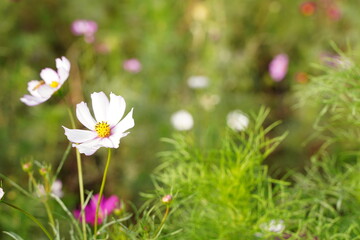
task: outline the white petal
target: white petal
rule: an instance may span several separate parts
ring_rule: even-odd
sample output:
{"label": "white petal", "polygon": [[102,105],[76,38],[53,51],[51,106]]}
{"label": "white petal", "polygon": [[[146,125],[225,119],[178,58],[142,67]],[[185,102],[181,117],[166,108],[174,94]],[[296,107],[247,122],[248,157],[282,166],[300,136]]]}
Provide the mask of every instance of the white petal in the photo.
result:
{"label": "white petal", "polygon": [[47,85],[42,85],[38,87],[36,91],[39,96],[44,98],[49,99],[57,89],[58,88],[53,88]]}
{"label": "white petal", "polygon": [[101,139],[99,144],[104,147],[109,148],[115,148],[116,144],[114,144],[110,138],[101,138]]}
{"label": "white petal", "polygon": [[65,57],[64,56],[61,58],[57,58],[56,61],[56,65],[57,69],[63,68],[65,70],[69,72],[70,70],[70,65],[71,67],[69,60]]}
{"label": "white petal", "polygon": [[124,98],[120,96],[118,96],[112,93],[110,93],[110,101],[107,119],[110,126],[111,127],[115,126],[121,119],[123,116],[125,111],[126,105]]}
{"label": "white petal", "polygon": [[92,105],[96,121],[99,122],[103,121],[107,121],[107,114],[109,106],[109,101],[107,97],[103,92],[100,92],[98,93],[95,92],[91,94],[92,101]]}
{"label": "white petal", "polygon": [[73,144],[73,147],[76,147],[79,151],[79,152],[84,154],[88,156],[94,154],[101,146],[99,143],[100,139],[98,138],[95,139],[81,144]]}
{"label": "white petal", "polygon": [[33,106],[37,105],[46,101],[48,99],[33,96],[31,95],[24,95],[21,99],[20,97],[20,101],[24,103],[29,106]]}
{"label": "white petal", "polygon": [[82,103],[77,104],[76,109],[76,115],[79,121],[86,127],[91,130],[95,130],[96,121],[94,119],[91,115],[88,107],[86,103],[84,102],[80,102]]}
{"label": "white petal", "polygon": [[57,72],[60,78],[60,83],[61,85],[66,81],[69,76],[70,68],[70,62],[64,57],[60,58],[62,59],[58,58],[57,57],[56,62]]}
{"label": "white petal", "polygon": [[134,122],[134,120],[132,116],[133,112],[133,107],[131,110],[124,119],[121,120],[112,130],[113,134],[116,135],[121,135],[121,133],[123,133],[127,130],[131,128],[135,125]]}
{"label": "white petal", "polygon": [[65,134],[70,142],[79,143],[83,143],[94,139],[97,138],[97,133],[93,131],[85,130],[73,129],[69,129],[63,126],[64,130],[65,130]]}
{"label": "white petal", "polygon": [[50,84],[55,81],[55,82],[59,82],[60,80],[58,74],[54,70],[49,68],[46,68],[42,70],[40,74],[41,77],[46,83],[47,84],[51,85]]}
{"label": "white petal", "polygon": [[116,134],[109,136],[109,138],[111,141],[113,145],[113,148],[118,148],[120,143],[120,139],[128,135],[131,132],[128,132],[124,133]]}
{"label": "white petal", "polygon": [[38,91],[37,91],[40,86],[44,84],[44,83],[45,82],[36,80],[32,80],[28,82],[28,88],[27,88],[30,93],[35,96],[39,96]]}
{"label": "white petal", "polygon": [[0,201],[4,195],[4,192],[2,188],[0,188]]}

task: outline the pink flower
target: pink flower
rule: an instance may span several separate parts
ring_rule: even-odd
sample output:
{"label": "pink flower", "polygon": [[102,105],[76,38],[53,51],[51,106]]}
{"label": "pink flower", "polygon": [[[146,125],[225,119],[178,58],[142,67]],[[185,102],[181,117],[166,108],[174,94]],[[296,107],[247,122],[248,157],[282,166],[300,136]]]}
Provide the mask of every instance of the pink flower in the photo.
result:
{"label": "pink flower", "polygon": [[28,90],[31,95],[24,95],[20,100],[24,103],[29,106],[34,106],[46,101],[60,88],[67,79],[69,75],[70,69],[70,63],[68,59],[64,57],[56,59],[56,63],[57,71],[49,68],[46,68],[41,71],[40,75],[42,79],[41,81],[35,80],[31,80],[28,84]]}
{"label": "pink flower", "polygon": [[142,67],[140,61],[136,59],[132,58],[134,59],[130,59],[126,60],[123,64],[123,67],[126,71],[134,73],[136,73],[140,72]]}
{"label": "pink flower", "polygon": [[125,112],[126,104],[124,98],[111,93],[110,96],[110,102],[106,95],[102,92],[95,92],[91,94],[93,111],[95,116],[94,120],[86,103],[84,101],[76,105],[76,115],[78,119],[88,130],[76,129],[70,129],[63,127],[66,135],[69,141],[74,143],[73,146],[77,148],[80,153],[84,153],[86,155],[93,155],[100,147],[113,148],[118,148],[120,143],[120,139],[128,135],[126,131],[134,126],[134,120],[132,116],[133,112],[133,109],[122,119]]}
{"label": "pink flower", "polygon": [[288,66],[288,61],[289,63],[288,56],[285,54],[280,54],[276,56],[275,56],[269,65],[269,72],[272,79],[277,82],[281,81],[285,76],[287,74]]}
{"label": "pink flower", "polygon": [[[112,195],[112,196],[108,198],[102,197],[101,201],[100,202],[98,218],[98,224],[101,224],[106,217],[110,214],[116,209],[120,207],[120,202],[118,197],[114,195]],[[96,209],[97,201],[98,203],[99,194],[95,194],[91,199],[88,205],[85,206],[85,211],[84,209],[85,217],[85,221],[90,224],[94,225],[95,221]],[[81,220],[81,217],[80,210],[74,210],[74,215],[77,219]]]}
{"label": "pink flower", "polygon": [[72,24],[71,29],[73,33],[73,34],[78,36],[83,35],[85,39],[86,42],[90,43],[94,41],[95,39],[95,37],[94,36],[97,31],[98,27],[97,23],[95,21],[87,20],[75,20]]}
{"label": "pink flower", "polygon": [[326,11],[328,17],[332,20],[336,21],[340,20],[342,13],[341,15],[341,11],[336,5],[332,5],[328,7]]}

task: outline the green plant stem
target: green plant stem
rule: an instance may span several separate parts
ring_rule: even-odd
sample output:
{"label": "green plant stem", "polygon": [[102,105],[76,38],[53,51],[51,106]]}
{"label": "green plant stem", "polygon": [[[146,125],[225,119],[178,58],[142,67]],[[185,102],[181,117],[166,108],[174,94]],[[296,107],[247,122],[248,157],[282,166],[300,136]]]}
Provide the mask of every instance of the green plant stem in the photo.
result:
{"label": "green plant stem", "polygon": [[154,239],[156,239],[160,233],[167,218],[169,214],[170,207],[168,204],[166,207],[165,213],[159,226],[159,227],[156,232]]}
{"label": "green plant stem", "polygon": [[53,182],[55,181],[63,166],[70,152],[72,145],[72,144],[70,141],[64,153],[57,169],[53,177],[52,183]]}
{"label": "green plant stem", "polygon": [[42,224],[32,215],[28,212],[14,205],[4,201],[0,201],[0,202],[4,204],[21,212],[31,219],[32,221],[38,225],[47,236],[50,240],[54,240],[53,239],[50,234]]}
{"label": "green plant stem", "polygon": [[102,181],[101,185],[98,199],[96,209],[95,219],[94,226],[94,240],[96,240],[97,233],[98,219],[99,210],[102,197],[105,184],[108,170],[110,164],[111,156],[111,148],[108,148],[108,154],[107,161],[105,167]]}
{"label": "green plant stem", "polygon": [[[86,220],[84,208],[85,208],[84,203],[84,193],[83,176],[82,171],[81,158],[80,153],[76,147],[76,155],[78,171],[79,190],[80,194],[80,204],[81,206],[80,217],[82,225],[83,239],[85,240],[87,239],[86,228]],[[72,112],[70,108],[68,108],[68,111],[72,127],[75,129],[76,128],[74,118]]]}
{"label": "green plant stem", "polygon": [[79,186],[80,194],[80,198],[81,210],[80,214],[81,218],[83,235],[83,239],[86,240],[87,236],[86,235],[86,229],[85,214],[84,207],[85,209],[84,202],[84,196],[83,179],[82,174],[81,157],[79,152],[77,148],[76,150],[76,154],[78,170]]}
{"label": "green plant stem", "polygon": [[46,200],[43,202],[48,216],[50,223],[53,227],[55,227],[55,223],[54,220],[50,207],[48,203],[48,199],[46,196]]}

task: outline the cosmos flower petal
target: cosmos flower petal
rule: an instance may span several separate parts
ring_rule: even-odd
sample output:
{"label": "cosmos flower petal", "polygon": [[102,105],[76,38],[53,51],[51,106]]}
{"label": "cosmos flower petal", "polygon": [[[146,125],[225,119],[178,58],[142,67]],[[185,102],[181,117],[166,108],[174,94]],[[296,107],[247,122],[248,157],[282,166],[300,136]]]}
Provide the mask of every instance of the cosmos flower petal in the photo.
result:
{"label": "cosmos flower petal", "polygon": [[62,56],[64,57],[58,58],[56,60],[56,65],[57,69],[62,69],[66,71],[70,71],[70,66],[71,66],[69,61],[66,57]]}
{"label": "cosmos flower petal", "polygon": [[84,102],[80,102],[82,103],[77,104],[76,109],[76,115],[79,121],[86,127],[91,130],[95,130],[96,121],[94,119],[90,113],[90,111],[86,103]]}
{"label": "cosmos flower petal", "polygon": [[[118,206],[120,201],[118,197],[114,195],[110,196],[112,197],[107,198],[103,197],[101,198],[99,212],[103,214],[99,214],[98,223],[101,224],[105,218],[115,210]],[[86,222],[91,224],[94,225],[95,219],[96,209],[97,201],[98,203],[99,194],[97,194],[93,196],[89,202],[85,207]],[[81,220],[80,211],[81,210],[76,210],[72,212],[77,219]]]}
{"label": "cosmos flower petal", "polygon": [[69,129],[65,127],[63,127],[65,131],[65,134],[69,140],[70,141],[76,143],[81,143],[89,141],[94,139],[97,137],[97,133],[93,131],[85,130],[73,129]]}
{"label": "cosmos flower petal", "polygon": [[57,72],[52,69],[48,68],[46,68],[42,70],[40,74],[41,78],[45,81],[45,83],[50,85],[53,82],[59,82],[59,77],[57,73]]}
{"label": "cosmos flower petal", "polygon": [[29,106],[35,106],[46,101],[48,99],[44,98],[37,97],[30,95],[24,95],[21,99],[20,97],[20,101],[24,103]]}
{"label": "cosmos flower petal", "polygon": [[76,147],[79,151],[79,152],[88,156],[92,155],[102,146],[98,143],[100,142],[100,138],[96,138],[92,140],[90,140],[90,141],[78,144],[73,144],[73,147]]}
{"label": "cosmos flower petal", "polygon": [[115,141],[115,145],[110,138],[103,138],[101,139],[99,144],[103,147],[110,148],[114,148],[116,146],[116,142]]}
{"label": "cosmos flower petal", "polygon": [[110,93],[110,101],[107,119],[110,126],[111,127],[115,126],[121,119],[123,116],[125,111],[126,105],[124,98],[120,96],[118,96],[112,93]]}
{"label": "cosmos flower petal", "polygon": [[4,192],[2,188],[0,188],[0,200],[1,200],[5,193]]}
{"label": "cosmos flower petal", "polygon": [[58,75],[60,79],[60,84],[62,84],[66,81],[69,76],[70,68],[70,64],[69,60],[65,57],[60,58],[62,59],[58,58],[56,60],[56,65],[58,73]]}
{"label": "cosmos flower petal", "polygon": [[123,133],[119,132],[119,133],[111,135],[110,137],[109,135],[109,138],[111,141],[114,147],[112,148],[118,148],[120,143],[120,139],[128,135],[131,132],[127,132]]}
{"label": "cosmos flower petal", "polygon": [[35,96],[39,96],[37,90],[43,83],[44,85],[43,81],[33,80],[32,80],[28,82],[28,86],[27,89],[31,94]]}
{"label": "cosmos flower petal", "polygon": [[49,99],[52,95],[57,89],[55,88],[53,88],[47,85],[42,85],[37,88],[37,95],[38,95],[43,98]]}
{"label": "cosmos flower petal", "polygon": [[119,135],[127,130],[135,126],[134,120],[132,114],[133,116],[133,107],[130,112],[126,115],[126,117],[119,122],[112,130],[114,135]]}
{"label": "cosmos flower petal", "polygon": [[119,198],[116,196],[114,195],[110,197],[104,201],[103,202],[102,208],[106,214],[110,213],[111,212],[115,209],[116,209],[119,203]]}
{"label": "cosmos flower petal", "polygon": [[109,106],[109,101],[106,95],[102,92],[96,93],[98,92],[93,92],[95,93],[91,94],[92,101],[92,105],[96,121],[98,122],[107,121],[107,114]]}

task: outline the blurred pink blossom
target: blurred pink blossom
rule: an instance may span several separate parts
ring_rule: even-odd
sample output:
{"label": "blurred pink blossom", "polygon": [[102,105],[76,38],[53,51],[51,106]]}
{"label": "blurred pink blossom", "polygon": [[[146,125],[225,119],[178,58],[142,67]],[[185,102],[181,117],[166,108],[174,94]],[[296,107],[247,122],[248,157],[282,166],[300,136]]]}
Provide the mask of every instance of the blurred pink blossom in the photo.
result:
{"label": "blurred pink blossom", "polygon": [[[112,197],[107,198],[103,197],[101,200],[99,209],[98,222],[100,224],[102,223],[104,219],[116,209],[122,206],[119,206],[120,202],[118,197],[114,195],[110,196]],[[99,196],[99,194],[95,194],[91,199],[89,203],[85,207],[85,218],[86,222],[92,224],[93,226],[95,222],[96,208],[97,203]],[[75,209],[74,214],[77,219],[81,219],[80,212],[80,210],[76,210]]]}
{"label": "blurred pink blossom", "polygon": [[336,21],[340,20],[341,16],[341,12],[339,8],[335,5],[334,4],[330,6],[329,6],[326,11],[328,17],[332,20]]}
{"label": "blurred pink blossom", "polygon": [[129,72],[136,73],[140,72],[142,67],[140,61],[134,58],[126,60],[123,64],[123,68],[127,71]]}
{"label": "blurred pink blossom", "polygon": [[282,81],[286,74],[287,74],[288,68],[288,61],[289,63],[288,56],[285,54],[279,54],[273,58],[269,65],[269,72],[272,79],[277,82]]}
{"label": "blurred pink blossom", "polygon": [[89,20],[85,20],[79,19],[80,20],[75,20],[72,24],[71,29],[74,35],[80,36],[83,35],[86,42],[90,43],[94,42],[95,38],[95,36],[94,36],[97,31],[98,27],[97,23],[94,21]]}

